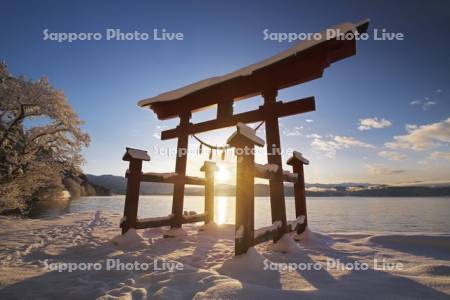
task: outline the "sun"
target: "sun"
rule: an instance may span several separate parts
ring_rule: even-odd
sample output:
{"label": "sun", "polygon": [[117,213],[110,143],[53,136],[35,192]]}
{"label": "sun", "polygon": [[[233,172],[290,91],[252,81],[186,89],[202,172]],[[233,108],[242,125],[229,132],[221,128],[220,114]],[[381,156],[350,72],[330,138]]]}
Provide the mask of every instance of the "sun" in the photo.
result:
{"label": "sun", "polygon": [[215,172],[215,178],[216,178],[218,182],[223,183],[227,181],[230,177],[230,173],[226,166],[219,164],[218,167],[218,171]]}

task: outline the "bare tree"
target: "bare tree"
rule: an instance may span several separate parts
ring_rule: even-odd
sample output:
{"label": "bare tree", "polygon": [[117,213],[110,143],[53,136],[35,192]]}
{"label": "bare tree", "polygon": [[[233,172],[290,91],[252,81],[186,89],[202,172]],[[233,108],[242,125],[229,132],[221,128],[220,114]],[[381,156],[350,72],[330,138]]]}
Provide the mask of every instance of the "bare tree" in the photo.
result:
{"label": "bare tree", "polygon": [[23,77],[15,77],[8,72],[6,64],[0,62],[0,207],[29,207],[30,203],[36,195],[42,195],[42,190],[52,191],[62,187],[61,180],[65,172],[77,173],[82,162],[81,149],[89,145],[89,136],[81,130],[82,122],[69,104],[65,95],[60,91],[53,88],[45,77],[33,82]]}

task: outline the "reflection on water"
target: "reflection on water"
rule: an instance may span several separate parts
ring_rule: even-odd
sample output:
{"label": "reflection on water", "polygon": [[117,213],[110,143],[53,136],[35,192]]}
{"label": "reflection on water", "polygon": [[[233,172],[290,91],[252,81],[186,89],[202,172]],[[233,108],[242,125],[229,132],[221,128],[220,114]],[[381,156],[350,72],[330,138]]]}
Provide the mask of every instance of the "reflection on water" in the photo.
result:
{"label": "reflection on water", "polygon": [[[373,231],[394,232],[443,232],[450,233],[450,198],[374,198],[352,197],[316,197],[307,199],[309,223],[314,230],[329,232]],[[34,217],[50,216],[70,212],[106,210],[121,213],[123,212],[124,196],[113,196],[109,197],[86,197],[71,201],[70,206],[59,210],[49,210],[38,212]],[[172,196],[141,196],[139,204],[139,217],[148,217],[165,216],[171,213]],[[220,224],[235,222],[235,198],[219,196],[215,200],[215,221]],[[270,202],[268,197],[255,197],[255,227],[270,225],[271,221],[270,210]],[[186,196],[184,209],[200,213],[204,211],[204,198],[200,196]],[[292,197],[287,197],[286,202],[287,219],[293,219],[295,215],[294,202]]]}
{"label": "reflection on water", "polygon": [[216,208],[215,213],[215,222],[218,224],[225,224],[228,216],[232,214],[234,210],[229,208],[229,206],[232,201],[228,201],[226,196],[218,196],[215,201]]}

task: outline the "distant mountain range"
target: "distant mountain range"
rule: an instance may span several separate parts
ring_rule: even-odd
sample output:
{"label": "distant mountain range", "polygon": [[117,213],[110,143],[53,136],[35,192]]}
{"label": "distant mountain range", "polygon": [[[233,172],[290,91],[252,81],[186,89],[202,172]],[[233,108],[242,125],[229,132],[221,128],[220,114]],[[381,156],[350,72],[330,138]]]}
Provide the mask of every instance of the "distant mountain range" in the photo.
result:
{"label": "distant mountain range", "polygon": [[[365,183],[354,183],[322,184],[317,183],[313,184],[306,184],[306,192],[307,196],[343,196],[376,197],[421,197],[450,196],[450,184],[440,184],[435,186],[431,185],[425,186],[419,183],[416,185],[398,185],[394,186],[388,185],[381,185]],[[126,194],[126,178],[121,176],[107,175],[91,175],[89,174],[85,176],[91,184],[105,188],[112,194]],[[171,195],[173,191],[173,185],[166,183],[158,183],[142,182],[140,192],[141,195]],[[215,190],[216,195],[221,196],[235,196],[235,186],[227,184],[217,184]],[[266,184],[255,184],[255,196],[269,196],[269,186]],[[203,195],[205,190],[201,187],[193,187],[187,186],[185,193],[187,195]],[[294,196],[292,184],[285,184],[285,196]]]}

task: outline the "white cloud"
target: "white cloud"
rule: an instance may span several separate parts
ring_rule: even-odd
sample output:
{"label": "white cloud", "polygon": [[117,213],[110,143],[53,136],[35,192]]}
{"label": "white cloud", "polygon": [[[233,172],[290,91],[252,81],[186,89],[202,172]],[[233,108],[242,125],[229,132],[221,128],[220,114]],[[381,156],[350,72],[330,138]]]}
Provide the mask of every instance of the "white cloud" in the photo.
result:
{"label": "white cloud", "polygon": [[292,130],[285,128],[282,130],[283,135],[288,136],[300,136],[304,135],[299,131],[303,128],[301,127],[294,127],[294,130]]}
{"label": "white cloud", "polygon": [[411,149],[416,151],[425,150],[432,148],[437,146],[439,142],[443,142],[447,143],[450,142],[450,117],[443,121],[425,125],[418,127],[414,127],[409,125],[410,130],[409,130],[408,134],[399,136],[394,136],[394,141],[386,143],[385,146],[391,149]]}
{"label": "white cloud", "polygon": [[315,138],[312,142],[311,145],[318,150],[323,153],[326,157],[330,158],[334,158],[338,149],[340,149],[340,145],[333,141],[326,141],[319,138]]}
{"label": "white cloud", "polygon": [[165,125],[156,125],[155,129],[152,135],[153,138],[160,140],[161,138],[161,131],[165,129],[166,128],[168,127]]}
{"label": "white cloud", "polygon": [[303,134],[301,131],[305,128],[302,126],[296,126],[292,127],[283,127],[282,130],[282,134],[286,136],[303,136]]}
{"label": "white cloud", "polygon": [[358,130],[362,130],[361,131],[365,130],[369,130],[373,128],[377,128],[377,129],[381,128],[385,128],[391,126],[392,124],[389,120],[385,119],[384,118],[379,120],[377,117],[373,118],[360,119],[359,122]]}
{"label": "white cloud", "polygon": [[419,100],[414,100],[409,103],[411,105],[416,105],[421,106],[423,110],[428,110],[429,107],[432,106],[436,105],[438,103],[435,101],[429,99],[431,98],[427,97],[423,98],[425,99]]}
{"label": "white cloud", "polygon": [[382,151],[378,153],[379,156],[387,159],[393,161],[399,161],[404,160],[408,157],[406,155],[393,151]]}
{"label": "white cloud", "polygon": [[405,172],[405,170],[397,169],[390,169],[382,165],[376,164],[367,164],[366,167],[369,175],[391,175],[400,174]]}
{"label": "white cloud", "polygon": [[296,130],[294,131],[286,131],[283,133],[287,136],[302,136],[302,133],[300,131]]}
{"label": "white cloud", "polygon": [[413,124],[406,124],[405,127],[408,132],[412,131],[413,130],[418,128],[418,126]]}
{"label": "white cloud", "polygon": [[322,136],[318,134],[314,133],[312,134],[306,135],[307,138],[318,138],[318,139],[322,138]]}
{"label": "white cloud", "polygon": [[336,188],[331,188],[319,187],[314,186],[306,188],[307,191],[316,192],[329,192],[336,191]]}
{"label": "white cloud", "polygon": [[312,123],[314,121],[311,119],[306,119],[305,121],[308,123]]}
{"label": "white cloud", "polygon": [[441,164],[444,162],[449,161],[450,163],[450,152],[446,152],[434,151],[436,152],[432,152],[428,157],[427,156],[424,160],[417,162],[422,165],[427,165],[431,163],[436,163]]}
{"label": "white cloud", "polygon": [[323,153],[323,155],[330,158],[334,158],[336,154],[337,150],[343,149],[347,149],[353,147],[374,148],[374,146],[355,139],[356,138],[345,136],[336,136],[330,140],[325,140],[319,137],[315,137],[311,144],[314,148]]}
{"label": "white cloud", "polygon": [[437,104],[437,102],[430,100],[428,100],[424,102],[422,106],[423,111],[424,110],[427,110],[429,107]]}
{"label": "white cloud", "polygon": [[359,141],[352,137],[342,136],[337,136],[333,139],[345,148],[356,147],[370,148],[374,148],[374,146],[370,144]]}
{"label": "white cloud", "polygon": [[449,160],[450,162],[450,152],[441,152],[437,151],[430,154],[429,158],[433,160]]}

